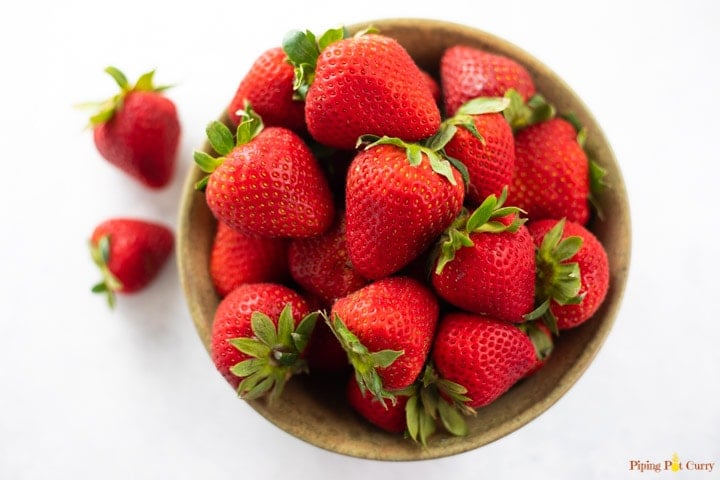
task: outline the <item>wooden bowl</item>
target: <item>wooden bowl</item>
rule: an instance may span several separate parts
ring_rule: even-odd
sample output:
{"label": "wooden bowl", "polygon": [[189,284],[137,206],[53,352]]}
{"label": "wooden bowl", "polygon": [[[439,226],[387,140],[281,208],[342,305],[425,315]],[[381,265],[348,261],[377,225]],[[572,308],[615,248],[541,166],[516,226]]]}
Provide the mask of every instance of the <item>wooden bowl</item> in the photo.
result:
{"label": "wooden bowl", "polygon": [[[611,185],[600,198],[606,220],[593,222],[590,227],[607,249],[610,266],[610,288],[605,302],[594,317],[579,327],[563,332],[547,365],[535,375],[519,383],[494,403],[478,410],[476,417],[468,418],[470,434],[461,438],[438,433],[424,449],[399,435],[392,435],[379,430],[356,415],[344,400],[343,385],[329,385],[309,376],[297,376],[290,381],[280,401],[271,408],[263,401],[248,402],[256,411],[281,429],[316,446],[339,453],[362,458],[382,460],[411,460],[443,457],[478,448],[520,428],[544,412],[572,387],[593,360],[611,328],[621,302],[630,260],[631,232],[628,202],[621,172],[611,149],[592,115],[578,97],[555,73],[524,51],[502,39],[470,27],[439,21],[420,19],[384,19],[350,27],[353,32],[372,24],[383,33],[395,38],[406,48],[422,69],[436,74],[441,55],[446,48],[458,44],[466,44],[512,57],[528,68],[539,91],[562,112],[574,112],[589,131],[586,146],[589,152],[608,172],[607,180]],[[194,190],[194,185],[201,177],[201,172],[193,166],[188,173],[182,196],[179,217],[177,258],[181,280],[191,314],[201,340],[208,350],[214,312],[219,302],[208,273],[208,259],[216,223],[205,202],[203,194]],[[208,371],[208,375],[219,375],[216,371]]]}

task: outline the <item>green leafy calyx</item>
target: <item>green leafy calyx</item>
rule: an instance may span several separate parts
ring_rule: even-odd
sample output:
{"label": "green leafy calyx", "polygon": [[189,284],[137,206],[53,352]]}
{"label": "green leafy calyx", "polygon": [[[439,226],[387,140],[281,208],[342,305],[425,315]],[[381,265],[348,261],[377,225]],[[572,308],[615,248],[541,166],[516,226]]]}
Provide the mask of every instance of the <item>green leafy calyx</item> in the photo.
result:
{"label": "green leafy calyx", "polygon": [[433,171],[447,179],[453,185],[457,184],[454,174],[454,170],[456,169],[444,152],[441,147],[436,149],[433,144],[408,143],[399,138],[385,136],[379,137],[375,135],[363,135],[358,140],[356,147],[364,145],[364,149],[367,150],[379,145],[392,145],[404,149],[406,153],[407,159],[411,166],[417,167],[422,163],[423,155],[426,156]]}
{"label": "green leafy calyx", "polygon": [[167,85],[156,86],[153,79],[155,72],[154,70],[144,73],[137,80],[134,85],[130,83],[124,73],[112,66],[107,66],[104,71],[109,74],[120,88],[120,92],[105,101],[97,102],[92,102],[82,105],[95,109],[97,112],[90,117],[89,127],[93,127],[108,122],[121,107],[124,100],[129,93],[134,91],[155,92],[161,92],[171,87]]}
{"label": "green leafy calyx", "polygon": [[294,68],[294,100],[304,100],[307,94],[307,90],[314,80],[317,62],[321,52],[330,44],[348,37],[348,31],[343,27],[327,30],[318,38],[309,30],[302,31],[292,30],[285,35],[282,42],[282,47],[289,61]]}
{"label": "green leafy calyx", "polygon": [[[439,250],[437,254],[437,262],[435,270],[436,275],[441,274],[445,266],[455,258],[455,254],[460,248],[473,246],[474,244],[471,238],[471,234],[484,232],[488,233],[515,232],[527,221],[518,214],[525,213],[520,208],[511,206],[504,206],[507,196],[507,190],[505,186],[499,198],[494,195],[489,195],[473,213],[463,210],[453,223],[443,234],[439,242]],[[513,215],[512,221],[507,223],[501,219]]]}
{"label": "green leafy calyx", "polygon": [[[214,157],[205,151],[196,150],[193,154],[194,161],[200,170],[211,175],[225,161],[225,157],[237,147],[248,143],[258,136],[264,128],[263,120],[252,108],[250,103],[246,101],[243,109],[237,112],[240,118],[234,137],[227,125],[217,120],[210,122],[206,128],[206,133],[209,145],[220,156]],[[202,178],[194,187],[198,190],[204,190],[210,175]]]}
{"label": "green leafy calyx", "polygon": [[517,131],[534,124],[549,120],[555,116],[556,111],[553,105],[547,102],[543,96],[536,94],[525,102],[521,94],[517,91],[513,89],[509,89],[505,94],[505,98],[509,99],[509,105],[503,112],[506,119],[514,131]]}
{"label": "green leafy calyx", "polygon": [[382,380],[377,371],[378,368],[387,368],[404,353],[404,351],[386,350],[371,352],[367,349],[353,332],[343,322],[339,315],[335,314],[332,318],[326,315],[324,319],[346,353],[349,361],[353,367],[355,374],[355,378],[364,396],[367,390],[384,406],[386,406],[385,400],[396,401],[394,394],[384,388]]}
{"label": "green leafy calyx", "polygon": [[250,357],[229,368],[232,374],[242,378],[237,390],[239,395],[246,400],[256,399],[267,395],[268,399],[271,403],[279,398],[287,382],[294,374],[307,372],[307,366],[302,355],[309,341],[319,313],[314,312],[304,317],[295,328],[291,304],[288,303],[283,309],[276,324],[263,312],[252,312],[251,323],[253,338],[235,338],[227,340],[237,349]]}
{"label": "green leafy calyx", "polygon": [[544,236],[540,246],[536,251],[536,309],[525,316],[526,320],[542,319],[554,334],[558,334],[557,322],[550,308],[552,302],[562,305],[577,304],[582,302],[584,295],[580,294],[581,284],[581,274],[578,262],[570,261],[581,248],[584,239],[578,236],[572,236],[562,239],[565,221],[563,218],[551,229]]}
{"label": "green leafy calyx", "polygon": [[464,418],[465,415],[475,415],[475,410],[467,406],[469,399],[466,395],[467,389],[461,385],[440,377],[436,372],[432,364],[428,362],[421,376],[412,387],[405,410],[408,437],[426,447],[428,438],[435,434],[438,423],[449,433],[456,436],[465,436],[468,432],[468,428]]}
{"label": "green leafy calyx", "polygon": [[92,259],[95,264],[100,270],[102,278],[90,289],[94,293],[105,294],[108,305],[111,309],[115,307],[116,299],[115,292],[121,290],[123,286],[122,282],[109,270],[110,252],[110,235],[103,235],[96,243],[90,242],[89,246]]}

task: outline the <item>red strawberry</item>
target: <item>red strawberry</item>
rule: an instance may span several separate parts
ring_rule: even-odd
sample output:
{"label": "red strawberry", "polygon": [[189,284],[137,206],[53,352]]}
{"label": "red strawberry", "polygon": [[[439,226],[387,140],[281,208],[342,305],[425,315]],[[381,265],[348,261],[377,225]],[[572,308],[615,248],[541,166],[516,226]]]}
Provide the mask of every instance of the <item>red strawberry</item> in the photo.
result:
{"label": "red strawberry", "polygon": [[153,85],[154,71],[143,74],[134,85],[130,85],[126,77],[114,67],[107,67],[105,71],[113,77],[121,89],[120,93],[104,103],[100,104],[100,111],[90,119],[95,145],[103,158],[146,186],[152,188],[161,188],[168,184],[174,173],[181,129],[176,108],[173,102],[160,93],[168,87],[157,87]]}
{"label": "red strawberry", "polygon": [[514,60],[506,56],[487,52],[473,47],[462,45],[458,45],[449,48],[444,52],[440,62],[440,78],[444,98],[445,114],[451,117],[461,105],[476,97],[502,97],[510,89],[516,89],[526,101],[535,94],[535,87],[532,79],[526,68]]}
{"label": "red strawberry", "polygon": [[346,191],[346,209],[347,221],[346,232],[348,252],[354,268],[366,278],[378,279],[398,271],[423,252],[450,225],[462,208],[464,189],[461,174],[436,152],[416,144],[407,144],[397,139],[383,138],[369,145],[355,157],[348,172]]}
{"label": "red strawberry", "polygon": [[565,218],[585,225],[590,217],[589,199],[590,193],[589,162],[586,154],[578,140],[578,133],[573,125],[564,119],[556,117],[549,120],[529,126],[517,132],[515,138],[516,154],[515,171],[508,195],[509,201],[526,211],[530,220]]}
{"label": "red strawberry", "polygon": [[405,431],[406,427],[406,417],[405,408],[409,397],[405,395],[397,395],[395,403],[389,404],[385,404],[379,400],[366,390],[362,390],[354,377],[351,377],[347,383],[346,392],[346,396],[351,407],[361,415],[365,419],[374,425],[388,432],[395,433],[401,433]]}
{"label": "red strawberry", "polygon": [[[522,220],[516,217],[517,209],[512,207],[503,207],[504,195],[497,200],[493,194],[471,215],[463,214],[444,235],[436,268],[432,275],[432,283],[438,295],[452,304],[464,310],[510,322],[522,322],[525,315],[534,310],[535,250],[533,241]],[[513,220],[508,222],[509,214]]]}
{"label": "red strawberry", "polygon": [[107,294],[110,307],[114,306],[116,293],[131,293],[141,290],[155,278],[171,254],[174,240],[172,231],[163,225],[143,220],[126,218],[115,218],[103,222],[96,226],[91,236],[90,247],[93,260],[102,272],[103,280],[93,287],[93,292]]}
{"label": "red strawberry", "polygon": [[529,337],[516,325],[487,317],[468,313],[449,313],[441,319],[433,346],[432,358],[440,377],[461,385],[467,389],[467,407],[476,408],[490,404],[508,390],[536,364],[536,351]]}
{"label": "red strawberry", "polygon": [[283,44],[286,54],[296,66],[297,84],[301,94],[306,92],[305,103],[305,118],[309,133],[320,143],[340,149],[352,149],[360,136],[367,134],[397,137],[407,141],[418,141],[434,134],[440,125],[440,113],[426,78],[405,49],[395,40],[386,36],[371,33],[345,38],[341,29],[324,34],[318,41],[309,32],[290,32]]}
{"label": "red strawberry", "polygon": [[242,114],[236,113],[245,108],[245,103],[249,102],[267,126],[278,126],[290,129],[300,134],[306,131],[304,116],[304,102],[293,98],[294,71],[281,47],[276,47],[263,52],[261,56],[257,58],[241,82],[228,108],[228,115],[233,125],[237,126],[242,120]]}
{"label": "red strawberry", "polygon": [[252,235],[274,237],[308,237],[321,234],[330,227],[334,214],[334,207],[329,187],[317,160],[302,139],[290,130],[280,127],[263,128],[262,121],[248,105],[245,110],[245,119],[237,129],[237,140],[233,140],[231,131],[221,122],[212,122],[207,129],[211,147],[223,157],[215,158],[204,152],[195,151],[195,160],[199,167],[211,175],[199,183],[198,188],[204,188],[207,204],[217,219],[237,230]]}
{"label": "red strawberry", "polygon": [[288,253],[289,268],[293,279],[306,290],[320,297],[323,301],[331,303],[336,299],[345,296],[369,283],[350,264],[346,245],[345,230],[345,219],[342,215],[330,230],[323,235],[304,239],[295,239],[291,242]]}
{"label": "red strawberry", "polygon": [[284,282],[289,276],[287,258],[288,244],[287,240],[280,238],[254,237],[237,231],[228,226],[223,221],[218,223],[210,254],[209,269],[211,278],[218,294],[223,297],[240,285],[246,283],[277,282]]}
{"label": "red strawberry", "polygon": [[406,388],[413,383],[421,372],[430,348],[438,316],[439,309],[435,296],[424,286],[415,280],[405,277],[390,277],[372,283],[336,301],[332,308],[330,322],[331,326],[348,353],[348,357],[355,368],[358,381],[363,389],[367,389],[380,399],[387,397],[387,391]]}
{"label": "red strawberry", "polygon": [[451,128],[452,138],[444,147],[447,155],[462,162],[467,169],[469,178],[466,196],[466,202],[473,206],[479,205],[487,196],[494,194],[499,196],[504,188],[511,184],[515,163],[515,149],[513,133],[511,127],[500,112],[509,104],[509,100],[505,99],[484,97],[475,99],[463,105],[452,118],[443,121],[443,128]]}
{"label": "red strawberry", "polygon": [[[576,327],[591,318],[605,299],[609,286],[609,264],[605,249],[596,237],[582,225],[575,222],[546,219],[538,221],[529,222],[527,227],[538,249],[537,256],[538,277],[537,282],[538,296],[541,301],[549,300],[549,309],[560,330]],[[563,283],[563,276],[570,278]],[[570,273],[564,273],[568,268]]]}
{"label": "red strawberry", "polygon": [[315,314],[309,314],[309,309],[304,299],[294,291],[282,285],[270,283],[243,284],[226,296],[220,303],[215,313],[211,336],[211,356],[218,370],[240,395],[248,399],[256,398],[270,391],[271,399],[280,395],[287,379],[293,374],[304,371],[305,365],[302,356],[315,324]]}

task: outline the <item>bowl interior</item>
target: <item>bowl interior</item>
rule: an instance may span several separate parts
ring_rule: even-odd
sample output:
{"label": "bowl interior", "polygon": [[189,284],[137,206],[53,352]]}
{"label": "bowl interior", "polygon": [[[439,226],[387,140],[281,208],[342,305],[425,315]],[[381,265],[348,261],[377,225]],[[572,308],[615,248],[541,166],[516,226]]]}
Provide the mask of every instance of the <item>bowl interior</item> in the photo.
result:
{"label": "bowl interior", "polygon": [[[478,410],[476,417],[468,418],[470,433],[465,438],[437,434],[424,449],[399,436],[385,433],[360,419],[344,401],[343,382],[328,383],[314,376],[298,376],[290,381],[280,401],[271,408],[263,401],[253,401],[249,404],[268,420],[290,434],[324,449],[356,457],[383,460],[411,460],[442,457],[470,450],[491,442],[521,427],[545,411],[575,383],[591,362],[609,332],[620,304],[630,260],[630,223],[628,203],[622,176],[612,151],[595,120],[582,102],[560,78],[532,56],[506,41],[476,29],[452,23],[420,19],[385,19],[349,27],[353,32],[372,24],[385,34],[395,38],[406,48],[421,68],[436,74],[441,53],[451,45],[466,44],[512,57],[528,68],[539,91],[562,112],[574,112],[589,131],[586,148],[599,164],[606,168],[611,188],[606,190],[599,201],[607,216],[605,221],[593,221],[590,227],[607,249],[611,272],[610,290],[603,305],[594,317],[578,328],[563,332],[546,366],[534,376],[519,383],[494,403]],[[191,314],[200,338],[208,350],[214,312],[219,302],[208,273],[208,259],[216,223],[205,203],[203,194],[194,191],[194,183],[201,178],[201,172],[193,166],[187,174],[179,215],[177,258],[182,284]]]}

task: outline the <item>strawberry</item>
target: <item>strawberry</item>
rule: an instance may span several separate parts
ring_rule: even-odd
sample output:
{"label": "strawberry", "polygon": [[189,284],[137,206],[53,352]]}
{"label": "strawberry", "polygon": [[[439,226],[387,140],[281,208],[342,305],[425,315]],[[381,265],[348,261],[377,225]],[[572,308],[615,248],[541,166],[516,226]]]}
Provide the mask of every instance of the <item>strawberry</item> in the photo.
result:
{"label": "strawberry", "polygon": [[388,391],[406,388],[414,382],[422,370],[431,345],[439,310],[437,300],[430,290],[417,281],[407,277],[389,277],[374,282],[336,301],[327,321],[348,354],[348,358],[355,369],[357,380],[363,390],[367,389],[380,400],[390,397]]}
{"label": "strawberry", "polygon": [[536,350],[530,338],[516,325],[476,314],[454,312],[446,314],[439,322],[438,331],[433,344],[432,359],[440,377],[461,385],[466,388],[467,407],[476,408],[488,405],[498,398],[524,376],[536,363]]}
{"label": "strawberry", "polygon": [[346,392],[346,397],[350,406],[366,420],[385,431],[392,433],[401,433],[405,431],[406,427],[406,415],[405,408],[409,397],[405,395],[397,395],[394,403],[388,405],[381,402],[369,392],[361,388],[354,377],[351,377],[347,383]]}
{"label": "strawberry", "polygon": [[336,299],[345,296],[369,283],[350,264],[346,245],[345,230],[345,219],[342,215],[326,234],[310,238],[293,239],[289,246],[288,257],[289,268],[293,279],[306,290],[320,297],[323,301],[331,303]]}
{"label": "strawberry", "polygon": [[211,357],[218,370],[243,398],[254,399],[269,393],[271,401],[276,399],[282,392],[286,381],[293,375],[305,371],[305,362],[302,356],[314,328],[316,315],[309,313],[308,305],[302,297],[290,288],[274,283],[242,284],[222,299],[215,312],[211,335]]}
{"label": "strawberry", "polygon": [[590,167],[587,155],[578,139],[578,131],[571,123],[559,117],[531,125],[517,132],[515,136],[516,157],[515,170],[508,195],[508,201],[526,211],[530,220],[566,218],[571,221],[586,224],[590,216]]}
{"label": "strawberry", "polygon": [[105,293],[111,308],[115,303],[115,293],[132,293],[141,290],[155,278],[171,254],[174,241],[173,232],[164,225],[144,220],[128,218],[115,218],[104,221],[95,227],[89,242],[92,258],[101,271],[103,279],[93,287],[92,291],[96,293]]}
{"label": "strawberry", "polygon": [[278,126],[290,129],[297,133],[301,134],[306,131],[304,116],[304,102],[293,98],[294,71],[281,47],[276,47],[265,51],[255,60],[250,69],[242,79],[234,96],[228,108],[228,113],[231,123],[236,127],[242,120],[242,114],[237,113],[245,108],[245,103],[250,103],[267,126]]}
{"label": "strawberry", "polygon": [[469,183],[467,187],[466,202],[472,206],[477,206],[490,194],[501,195],[503,188],[511,184],[515,163],[515,149],[513,131],[501,113],[509,104],[509,99],[481,97],[472,100],[460,107],[454,117],[445,120],[441,128],[450,130],[451,140],[444,146],[447,155],[462,162],[468,171]]}
{"label": "strawberry", "polygon": [[522,220],[517,215],[518,209],[514,207],[503,207],[505,194],[498,199],[492,194],[470,215],[466,212],[461,215],[443,236],[431,281],[438,295],[452,304],[464,310],[510,322],[522,322],[525,316],[533,311],[535,283],[535,250],[533,241]]}
{"label": "strawberry", "polygon": [[215,217],[237,230],[251,235],[273,237],[308,237],[321,234],[330,227],[334,214],[334,205],[329,187],[317,160],[308,147],[298,135],[283,127],[264,127],[261,118],[255,114],[250,105],[246,105],[244,119],[237,128],[236,141],[228,127],[217,121],[211,123],[206,130],[212,148],[222,156],[216,159],[204,152],[196,151],[194,157],[198,166],[210,175],[198,183],[197,189],[205,189],[206,202]]}
{"label": "strawberry", "polygon": [[296,67],[296,84],[298,94],[305,97],[305,118],[309,133],[320,143],[340,149],[352,149],[360,136],[367,134],[396,137],[411,142],[421,140],[435,134],[440,124],[440,112],[426,78],[407,51],[395,39],[375,33],[362,32],[350,38],[345,38],[342,29],[328,31],[318,39],[309,32],[290,31],[283,43],[284,50]]}
{"label": "strawberry", "polygon": [[443,99],[446,116],[453,116],[461,105],[476,97],[502,97],[510,89],[517,90],[526,101],[535,94],[535,85],[527,69],[516,61],[506,56],[492,53],[476,48],[464,45],[458,45],[448,48],[443,54],[440,61],[440,80],[443,93]]}
{"label": "strawberry", "polygon": [[153,85],[154,70],[144,74],[131,86],[124,74],[114,67],[108,67],[104,70],[112,76],[122,91],[105,102],[99,104],[99,112],[89,119],[93,130],[94,142],[101,156],[106,160],[147,187],[155,189],[162,188],[168,184],[174,173],[181,130],[177,111],[174,103],[161,93],[169,87]]}
{"label": "strawberry", "polygon": [[549,310],[551,326],[556,322],[558,331],[576,327],[591,318],[603,302],[609,287],[609,265],[606,251],[597,238],[584,226],[573,221],[545,219],[529,222],[527,227],[537,247],[537,279],[538,303],[544,303]]}
{"label": "strawberry", "polygon": [[286,239],[251,236],[235,230],[228,226],[223,222],[218,222],[217,228],[210,253],[209,268],[210,275],[217,292],[222,298],[240,285],[246,283],[275,282],[282,282],[288,279],[289,275],[287,259],[288,243]]}
{"label": "strawberry", "polygon": [[[355,156],[348,172],[346,190],[346,233],[348,253],[354,267],[362,276],[371,279],[378,279],[396,272],[409,263],[431,245],[435,240],[452,222],[461,210],[464,196],[464,186],[460,173],[435,150],[416,144],[408,144],[398,139],[384,137],[370,144]],[[362,137],[371,141],[375,138]]]}

